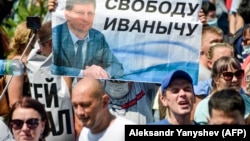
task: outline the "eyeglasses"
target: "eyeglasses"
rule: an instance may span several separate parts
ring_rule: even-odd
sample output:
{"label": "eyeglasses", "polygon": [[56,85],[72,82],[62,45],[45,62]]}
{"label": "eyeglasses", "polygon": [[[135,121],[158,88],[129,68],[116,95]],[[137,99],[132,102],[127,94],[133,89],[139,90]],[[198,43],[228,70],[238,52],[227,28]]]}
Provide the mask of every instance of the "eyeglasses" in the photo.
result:
{"label": "eyeglasses", "polygon": [[231,81],[233,78],[234,75],[237,79],[242,79],[244,76],[244,70],[239,70],[234,73],[232,72],[223,72],[222,75],[225,81]]}
{"label": "eyeglasses", "polygon": [[29,119],[25,121],[18,119],[14,119],[10,121],[11,128],[15,129],[16,130],[20,130],[23,126],[24,123],[26,123],[28,128],[30,129],[34,129],[37,128],[38,124],[39,126],[39,119],[35,118],[30,118],[32,119]]}

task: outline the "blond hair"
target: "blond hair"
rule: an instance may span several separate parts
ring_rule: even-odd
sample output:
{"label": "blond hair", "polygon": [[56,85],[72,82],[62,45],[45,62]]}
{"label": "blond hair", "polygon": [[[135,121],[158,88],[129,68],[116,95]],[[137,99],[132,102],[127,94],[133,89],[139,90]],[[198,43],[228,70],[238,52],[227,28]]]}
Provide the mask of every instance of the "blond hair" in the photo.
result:
{"label": "blond hair", "polygon": [[234,50],[233,46],[229,45],[231,44],[225,43],[212,43],[209,48],[207,55],[207,57],[210,61],[213,57],[214,56],[214,52],[215,48],[225,47],[231,49],[232,51],[232,56],[234,56]]}
{"label": "blond hair", "polygon": [[[27,22],[21,22],[17,27],[15,31],[14,36],[11,40],[10,45],[10,54],[8,55],[8,59],[13,59],[15,56],[20,55],[22,54],[25,49],[25,48],[29,42],[30,39],[32,35],[32,30],[27,28],[26,23]],[[28,50],[29,51],[32,49]]]}
{"label": "blond hair", "polygon": [[223,36],[223,31],[219,28],[215,26],[205,26],[204,28],[203,26],[202,33],[202,41],[205,36],[203,36],[207,33],[212,33],[218,35]]}

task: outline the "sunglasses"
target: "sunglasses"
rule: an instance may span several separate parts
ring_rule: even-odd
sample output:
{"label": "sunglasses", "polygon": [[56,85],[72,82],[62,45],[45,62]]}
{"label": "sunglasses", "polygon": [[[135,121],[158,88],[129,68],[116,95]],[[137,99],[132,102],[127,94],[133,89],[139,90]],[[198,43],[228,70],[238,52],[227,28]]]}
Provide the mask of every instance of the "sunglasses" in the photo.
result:
{"label": "sunglasses", "polygon": [[234,73],[232,72],[223,72],[222,75],[225,81],[231,81],[233,78],[234,75],[237,79],[242,79],[244,76],[244,70],[239,70]]}
{"label": "sunglasses", "polygon": [[14,119],[10,121],[10,124],[11,128],[15,129],[16,130],[20,130],[23,126],[24,123],[26,123],[26,124],[29,129],[33,129],[37,128],[37,127],[39,124],[39,119],[35,118],[30,118],[32,119],[29,119],[25,121],[18,119]]}

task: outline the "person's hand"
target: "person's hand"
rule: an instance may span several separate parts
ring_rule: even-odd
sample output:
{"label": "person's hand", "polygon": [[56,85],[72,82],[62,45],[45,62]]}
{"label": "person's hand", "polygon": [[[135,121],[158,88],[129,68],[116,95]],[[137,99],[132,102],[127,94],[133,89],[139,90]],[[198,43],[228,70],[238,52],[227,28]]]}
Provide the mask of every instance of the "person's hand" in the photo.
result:
{"label": "person's hand", "polygon": [[202,9],[200,9],[199,13],[198,16],[199,14],[199,19],[203,25],[206,25],[207,23],[207,19],[205,15],[205,14]]}
{"label": "person's hand", "polygon": [[109,78],[109,74],[101,67],[96,65],[90,65],[92,66],[87,66],[85,70],[84,69],[83,74],[84,78],[86,75],[87,77],[90,76],[95,78],[98,79],[102,78],[103,79],[107,79]]}
{"label": "person's hand", "polygon": [[57,4],[57,0],[48,0],[48,8],[49,12],[53,12],[56,8]]}

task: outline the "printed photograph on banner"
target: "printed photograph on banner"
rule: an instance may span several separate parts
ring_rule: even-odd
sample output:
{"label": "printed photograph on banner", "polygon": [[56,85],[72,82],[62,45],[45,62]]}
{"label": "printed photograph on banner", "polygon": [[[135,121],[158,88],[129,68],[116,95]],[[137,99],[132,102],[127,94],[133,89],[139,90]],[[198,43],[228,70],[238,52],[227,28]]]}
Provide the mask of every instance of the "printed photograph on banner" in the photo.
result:
{"label": "printed photograph on banner", "polygon": [[197,83],[199,66],[199,51],[201,44],[201,35],[202,25],[199,19],[198,14],[200,10],[202,0],[184,0],[150,1],[144,0],[136,1],[122,0],[124,1],[106,0],[58,0],[58,5],[56,9],[52,14],[52,31],[53,51],[51,69],[51,73],[55,75],[61,75],[81,77],[90,76],[97,78],[123,80],[128,81],[147,82],[160,83],[163,77],[169,72],[176,69],[184,70],[191,75],[195,83]]}

